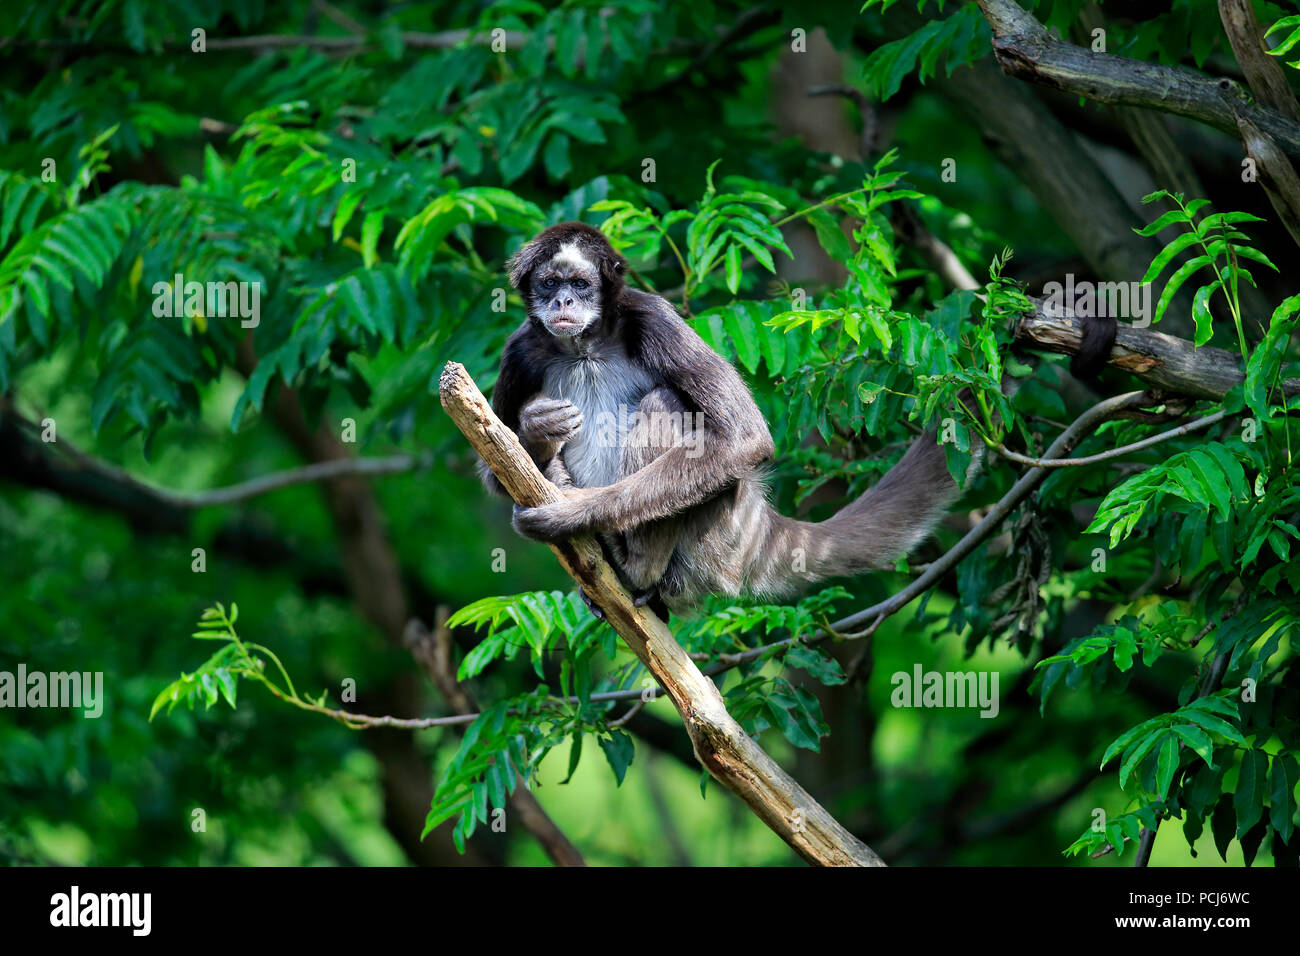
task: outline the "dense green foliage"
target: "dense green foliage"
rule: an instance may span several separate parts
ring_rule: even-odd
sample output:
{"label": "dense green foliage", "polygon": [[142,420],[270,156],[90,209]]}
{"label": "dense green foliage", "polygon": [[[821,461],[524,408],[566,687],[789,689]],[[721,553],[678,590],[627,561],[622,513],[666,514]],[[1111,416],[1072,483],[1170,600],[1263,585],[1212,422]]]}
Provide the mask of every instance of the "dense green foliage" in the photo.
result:
{"label": "dense green foliage", "polygon": [[[506,506],[481,492],[466,442],[437,405],[437,373],[454,359],[489,390],[505,336],[524,318],[502,262],[542,226],[578,217],[600,226],[632,264],[633,282],[666,294],[703,338],[744,372],[777,440],[772,497],[784,513],[823,518],[876,481],[924,426],[940,426],[953,476],[966,475],[975,439],[1034,457],[1098,397],[1140,387],[1114,370],[1087,387],[1071,381],[1063,358],[1012,350],[1012,322],[1047,276],[1087,271],[1054,218],[934,86],[990,53],[990,31],[974,4],[931,5],[924,25],[900,30],[890,3],[779,6],[629,1],[371,6],[229,0],[158,5],[113,1],[32,5],[0,55],[0,557],[14,582],[0,593],[0,670],[104,672],[104,716],[54,709],[0,712],[0,858],[78,863],[540,862],[546,859],[521,825],[491,826],[518,786],[529,786],[590,862],[789,863],[790,852],[697,768],[670,705],[637,701],[652,682],[610,628],[592,617],[546,549],[513,536]],[[1246,380],[1219,402],[1157,396],[1146,418],[1114,419],[1086,436],[1076,455],[1097,455],[1220,411],[1211,425],[1085,467],[1057,468],[1003,527],[928,592],[861,640],[845,640],[835,620],[902,590],[916,567],[838,583],[785,607],[713,601],[697,619],[669,622],[682,643],[716,678],[732,714],[839,819],[894,862],[1030,863],[1129,862],[1141,828],[1161,827],[1154,860],[1295,861],[1300,705],[1294,650],[1300,627],[1300,491],[1284,380],[1297,374],[1296,253],[1263,196],[1207,178],[1209,198],[1123,181],[1152,251],[1148,274],[1099,278],[1156,282],[1155,320],[1170,328],[1185,287],[1194,306],[1178,330],[1240,355]],[[852,156],[806,145],[772,105],[787,81],[776,65],[803,54],[791,32],[820,28],[888,123],[889,148]],[[1206,68],[1230,55],[1213,5],[1177,0],[1148,15],[1115,15],[1112,53]],[[484,709],[472,722],[380,731],[347,716],[452,717],[386,612],[391,589],[428,625],[449,607],[455,671]],[[229,504],[191,510],[154,489],[227,486],[337,454],[371,458],[410,452],[412,465],[365,481],[295,484]],[[897,707],[891,677],[914,669],[999,675],[1000,713]],[[957,513],[910,562],[932,562],[1023,474],[1025,465],[990,454]],[[949,246],[987,288],[956,291],[900,233],[904,209]],[[205,299],[171,313],[174,279],[257,287],[255,326]],[[1079,127],[1108,126],[1109,151],[1133,153],[1097,107],[1051,101]],[[1068,36],[1082,3],[1038,3],[1038,17]],[[1287,32],[1300,20],[1261,2],[1260,21]],[[284,34],[300,42],[222,47],[223,39]],[[414,823],[397,809],[414,792],[422,803]],[[1246,285],[1272,312],[1252,315]]]}

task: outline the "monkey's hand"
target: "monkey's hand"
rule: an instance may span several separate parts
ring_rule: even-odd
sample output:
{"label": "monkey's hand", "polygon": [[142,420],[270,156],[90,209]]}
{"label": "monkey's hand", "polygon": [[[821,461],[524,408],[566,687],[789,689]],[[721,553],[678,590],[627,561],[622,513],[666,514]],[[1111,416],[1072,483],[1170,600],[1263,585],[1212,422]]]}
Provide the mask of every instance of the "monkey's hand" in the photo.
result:
{"label": "monkey's hand", "polygon": [[588,501],[588,489],[570,488],[564,490],[565,500],[530,508],[516,505],[513,514],[513,526],[517,532],[525,537],[549,543],[563,540],[584,532],[596,530]]}
{"label": "monkey's hand", "polygon": [[518,434],[522,443],[531,449],[544,449],[550,452],[543,457],[548,459],[581,429],[583,418],[581,410],[570,401],[539,395],[521,408]]}

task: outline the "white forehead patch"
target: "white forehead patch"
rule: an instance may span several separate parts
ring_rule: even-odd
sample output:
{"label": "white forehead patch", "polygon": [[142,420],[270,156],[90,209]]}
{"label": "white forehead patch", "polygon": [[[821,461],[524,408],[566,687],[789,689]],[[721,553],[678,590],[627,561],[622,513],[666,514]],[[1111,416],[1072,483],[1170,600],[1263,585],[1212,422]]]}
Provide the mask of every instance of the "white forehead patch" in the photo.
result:
{"label": "white forehead patch", "polygon": [[592,272],[596,271],[595,265],[581,252],[576,243],[565,243],[559,250],[553,258],[553,262],[568,266],[573,269]]}

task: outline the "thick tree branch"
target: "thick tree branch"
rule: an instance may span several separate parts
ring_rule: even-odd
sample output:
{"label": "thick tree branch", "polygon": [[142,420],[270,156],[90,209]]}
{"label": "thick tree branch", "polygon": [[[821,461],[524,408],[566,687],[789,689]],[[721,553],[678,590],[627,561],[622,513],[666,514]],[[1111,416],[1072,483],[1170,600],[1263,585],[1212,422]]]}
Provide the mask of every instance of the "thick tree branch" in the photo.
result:
{"label": "thick tree branch", "polygon": [[977,0],[994,33],[993,46],[998,63],[1010,75],[1099,102],[1156,109],[1193,119],[1235,136],[1237,132],[1237,115],[1243,115],[1291,155],[1300,157],[1300,123],[1272,109],[1252,104],[1236,81],[1226,78],[1214,79],[1188,69],[1142,62],[1111,54],[1097,53],[1056,39],[1036,19],[1012,0]]}
{"label": "thick tree branch", "polygon": [[[565,568],[604,612],[608,621],[671,698],[686,726],[699,760],[717,780],[740,797],[775,832],[808,862],[820,865],[884,865],[875,852],[854,837],[772,760],[729,714],[715,685],[703,675],[659,618],[646,608],[635,607],[592,536],[582,536],[551,546]],[[561,492],[542,476],[515,436],[494,413],[462,365],[449,362],[440,379],[441,404],[514,499],[521,505],[533,507],[563,499]]]}
{"label": "thick tree branch", "polygon": [[[1197,398],[1220,399],[1232,388],[1244,381],[1239,354],[1211,346],[1196,347],[1189,341],[1149,329],[1140,329],[1120,324],[1108,364],[1134,375],[1149,385],[1174,393]],[[1048,316],[1040,303],[1036,303],[1036,312],[1023,316],[1015,329],[1015,344],[1021,347],[1067,354],[1078,352],[1082,339],[1082,322],[1077,318]],[[1300,379],[1287,379],[1283,384],[1284,393],[1289,396],[1300,393]]]}

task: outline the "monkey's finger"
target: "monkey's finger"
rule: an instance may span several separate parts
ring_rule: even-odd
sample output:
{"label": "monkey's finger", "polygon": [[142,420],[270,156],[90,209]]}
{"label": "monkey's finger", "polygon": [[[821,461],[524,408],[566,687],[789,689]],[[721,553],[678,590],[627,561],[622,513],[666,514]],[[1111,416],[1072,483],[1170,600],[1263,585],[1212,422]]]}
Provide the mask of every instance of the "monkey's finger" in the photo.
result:
{"label": "monkey's finger", "polygon": [[580,418],[582,414],[581,410],[571,402],[565,401],[554,405],[545,407],[529,408],[529,416],[549,420],[557,420],[576,416]]}
{"label": "monkey's finger", "polygon": [[537,426],[533,432],[537,435],[550,441],[563,441],[575,435],[581,428],[581,421],[567,421],[559,423],[548,423]]}
{"label": "monkey's finger", "polygon": [[565,408],[530,413],[521,419],[522,427],[543,434],[553,433],[558,431],[575,430],[581,426],[583,419],[581,411],[575,407]]}
{"label": "monkey's finger", "polygon": [[542,417],[533,420],[533,426],[542,431],[548,432],[576,430],[581,427],[583,419],[580,412],[575,415],[568,414]]}
{"label": "monkey's finger", "polygon": [[525,406],[524,411],[530,414],[548,414],[556,412],[570,410],[577,411],[577,407],[571,402],[565,399],[557,399],[545,397],[536,399]]}

